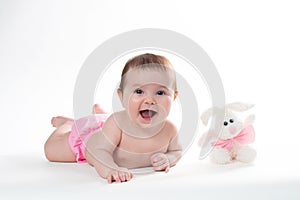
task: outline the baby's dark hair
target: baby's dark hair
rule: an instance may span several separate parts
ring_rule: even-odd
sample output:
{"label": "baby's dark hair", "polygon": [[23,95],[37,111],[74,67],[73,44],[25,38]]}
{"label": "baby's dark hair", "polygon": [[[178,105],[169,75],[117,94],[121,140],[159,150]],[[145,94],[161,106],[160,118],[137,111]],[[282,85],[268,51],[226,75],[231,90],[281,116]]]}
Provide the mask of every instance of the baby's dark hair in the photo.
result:
{"label": "baby's dark hair", "polygon": [[[147,69],[151,68],[155,68],[160,69],[165,71],[168,69],[170,69],[174,71],[174,69],[172,65],[168,59],[163,56],[153,54],[149,53],[145,53],[134,57],[129,60],[128,60],[123,69],[121,76],[121,80],[119,88],[122,92],[123,88],[124,82],[124,76],[129,70],[137,68]],[[176,78],[174,88],[175,95],[177,95],[178,91],[177,90]]]}

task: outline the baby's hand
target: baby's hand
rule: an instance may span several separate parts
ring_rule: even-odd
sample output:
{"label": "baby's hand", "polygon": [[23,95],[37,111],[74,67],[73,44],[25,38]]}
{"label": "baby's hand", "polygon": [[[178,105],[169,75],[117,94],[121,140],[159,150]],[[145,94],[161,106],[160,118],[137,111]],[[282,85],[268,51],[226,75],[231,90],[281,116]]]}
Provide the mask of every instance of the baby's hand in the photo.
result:
{"label": "baby's hand", "polygon": [[169,160],[165,154],[161,153],[157,153],[157,154],[152,155],[150,159],[151,159],[151,163],[155,171],[163,171],[168,172],[170,168],[170,165]]}
{"label": "baby's hand", "polygon": [[110,185],[112,183],[115,182],[117,183],[126,182],[132,179],[133,175],[132,174],[128,169],[124,168],[118,168],[118,169],[110,171],[107,177],[107,180]]}

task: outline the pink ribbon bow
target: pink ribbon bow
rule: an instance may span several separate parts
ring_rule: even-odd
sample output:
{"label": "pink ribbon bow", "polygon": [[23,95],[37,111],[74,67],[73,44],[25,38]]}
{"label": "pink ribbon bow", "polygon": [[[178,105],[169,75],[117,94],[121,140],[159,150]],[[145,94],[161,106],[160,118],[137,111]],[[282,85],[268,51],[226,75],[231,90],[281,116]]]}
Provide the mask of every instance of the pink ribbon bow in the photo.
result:
{"label": "pink ribbon bow", "polygon": [[241,130],[241,131],[238,135],[232,138],[224,140],[218,140],[214,145],[214,147],[219,147],[229,150],[227,151],[231,151],[235,143],[238,143],[242,145],[246,144],[250,144],[250,143],[254,142],[255,137],[255,133],[254,129],[252,125],[250,125]]}

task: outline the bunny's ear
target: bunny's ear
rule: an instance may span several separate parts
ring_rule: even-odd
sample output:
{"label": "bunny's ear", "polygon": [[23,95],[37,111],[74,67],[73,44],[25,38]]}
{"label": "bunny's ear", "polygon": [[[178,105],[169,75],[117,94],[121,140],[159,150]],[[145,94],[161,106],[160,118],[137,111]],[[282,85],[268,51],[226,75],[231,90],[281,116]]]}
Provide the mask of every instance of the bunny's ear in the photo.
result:
{"label": "bunny's ear", "polygon": [[244,126],[247,126],[253,124],[253,123],[255,119],[255,115],[253,114],[252,114],[248,116],[247,117],[244,121]]}
{"label": "bunny's ear", "polygon": [[204,125],[206,126],[207,125],[209,120],[212,115],[213,111],[214,108],[210,108],[207,110],[201,115],[201,119]]}
{"label": "bunny's ear", "polygon": [[239,102],[235,102],[233,103],[228,104],[227,103],[226,108],[234,111],[242,112],[248,110],[254,106],[254,104],[247,104]]}

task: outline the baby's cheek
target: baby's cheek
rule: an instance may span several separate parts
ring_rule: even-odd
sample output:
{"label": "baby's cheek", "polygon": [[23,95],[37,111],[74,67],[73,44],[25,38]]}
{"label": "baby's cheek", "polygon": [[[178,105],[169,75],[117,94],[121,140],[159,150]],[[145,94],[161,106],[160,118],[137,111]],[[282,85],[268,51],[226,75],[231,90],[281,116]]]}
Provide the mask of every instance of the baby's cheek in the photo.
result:
{"label": "baby's cheek", "polygon": [[141,97],[133,95],[130,99],[131,102],[136,103],[140,101],[141,101]]}
{"label": "baby's cheek", "polygon": [[171,108],[172,102],[171,97],[167,97],[165,98],[161,101],[161,105],[163,106],[167,113],[169,113],[169,112]]}
{"label": "baby's cheek", "polygon": [[137,95],[133,95],[135,94],[129,96],[125,96],[123,100],[123,104],[127,105],[127,107],[128,107],[133,104],[136,104],[141,101],[141,97]]}

